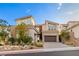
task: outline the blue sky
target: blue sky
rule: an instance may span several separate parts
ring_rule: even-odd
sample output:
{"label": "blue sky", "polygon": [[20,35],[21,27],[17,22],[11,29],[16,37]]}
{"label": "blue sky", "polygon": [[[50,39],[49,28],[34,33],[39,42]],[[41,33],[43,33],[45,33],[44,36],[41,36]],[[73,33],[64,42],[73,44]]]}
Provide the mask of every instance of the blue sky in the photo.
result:
{"label": "blue sky", "polygon": [[73,20],[77,20],[75,21],[79,20],[79,4],[66,4],[62,3],[64,4],[60,3],[53,3],[49,4],[45,3],[44,4],[40,3],[35,4],[37,3],[33,4],[35,3],[24,3],[26,4],[22,3],[12,3],[14,4],[10,3],[3,3],[5,4],[0,4],[0,19],[3,19],[8,21],[10,23],[8,24],[15,25],[16,24],[15,20],[18,18],[20,18],[26,16],[32,15],[34,18],[37,24],[45,23],[43,22],[46,20],[48,20],[56,22],[62,23]]}

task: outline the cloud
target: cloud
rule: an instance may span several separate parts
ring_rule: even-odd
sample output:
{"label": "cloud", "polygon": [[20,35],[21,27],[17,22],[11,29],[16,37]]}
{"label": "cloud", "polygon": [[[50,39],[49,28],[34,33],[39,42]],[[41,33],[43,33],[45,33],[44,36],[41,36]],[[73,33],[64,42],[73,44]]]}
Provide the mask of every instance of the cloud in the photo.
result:
{"label": "cloud", "polygon": [[74,11],[70,11],[66,12],[67,17],[64,18],[66,18],[65,21],[65,22],[72,21],[79,21],[79,11],[77,10],[72,10]]}
{"label": "cloud", "polygon": [[62,3],[59,3],[57,9],[58,10],[60,10],[62,6]]}
{"label": "cloud", "polygon": [[68,15],[71,15],[75,13],[73,11],[69,11],[65,13]]}
{"label": "cloud", "polygon": [[79,9],[77,10],[68,10],[70,11],[67,10],[63,12],[60,13],[62,14],[60,14],[55,18],[57,18],[63,21],[62,23],[67,23],[69,21],[79,21]]}
{"label": "cloud", "polygon": [[57,10],[60,10],[61,8],[62,7],[58,7]]}
{"label": "cloud", "polygon": [[26,13],[32,12],[31,11],[31,9],[26,9]]}
{"label": "cloud", "polygon": [[72,10],[70,11],[65,11],[65,13],[64,14],[72,16],[72,15],[76,15],[79,14],[79,10]]}

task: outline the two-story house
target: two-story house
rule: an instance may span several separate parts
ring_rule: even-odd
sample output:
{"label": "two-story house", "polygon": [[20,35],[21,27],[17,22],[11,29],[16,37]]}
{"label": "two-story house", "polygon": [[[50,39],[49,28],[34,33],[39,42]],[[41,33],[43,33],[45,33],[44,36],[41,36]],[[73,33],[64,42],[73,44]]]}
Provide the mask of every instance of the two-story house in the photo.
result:
{"label": "two-story house", "polygon": [[42,26],[42,40],[45,42],[59,42],[59,32],[58,27],[59,29],[59,24],[58,23],[46,20],[44,24]]}
{"label": "two-story house", "polygon": [[[37,31],[34,26],[36,25],[34,18],[31,16],[26,16],[28,17],[24,17],[16,19],[16,23],[17,25],[22,23],[26,23],[24,24],[28,25],[29,33],[28,31],[29,37],[30,35],[33,39],[34,41],[35,39],[35,35],[37,32],[35,31]],[[32,26],[29,26],[30,25]]]}
{"label": "two-story house", "polygon": [[26,25],[30,25],[28,24],[32,25],[36,25],[34,18],[31,16],[27,16],[25,17],[24,17],[16,19],[16,25],[23,23],[25,23]]}

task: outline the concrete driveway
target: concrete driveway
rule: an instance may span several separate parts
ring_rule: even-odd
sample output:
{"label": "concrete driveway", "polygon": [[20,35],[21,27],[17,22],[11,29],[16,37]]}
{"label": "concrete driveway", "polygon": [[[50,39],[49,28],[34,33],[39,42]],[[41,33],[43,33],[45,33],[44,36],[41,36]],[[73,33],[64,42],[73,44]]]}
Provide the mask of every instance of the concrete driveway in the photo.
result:
{"label": "concrete driveway", "polygon": [[58,48],[69,47],[68,45],[63,44],[59,42],[45,42],[44,44],[44,48]]}

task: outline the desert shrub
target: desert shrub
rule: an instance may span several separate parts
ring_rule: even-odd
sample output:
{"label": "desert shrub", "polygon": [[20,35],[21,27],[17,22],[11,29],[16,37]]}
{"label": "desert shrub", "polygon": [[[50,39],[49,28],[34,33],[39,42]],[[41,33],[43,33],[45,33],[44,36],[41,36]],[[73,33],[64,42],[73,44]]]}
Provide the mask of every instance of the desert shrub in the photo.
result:
{"label": "desert shrub", "polygon": [[21,45],[22,39],[20,37],[16,39],[17,45]]}
{"label": "desert shrub", "polygon": [[43,43],[36,43],[35,45],[38,47],[43,47]]}
{"label": "desert shrub", "polygon": [[35,42],[31,42],[30,46],[31,45],[34,46],[35,44]]}
{"label": "desert shrub", "polygon": [[12,45],[14,45],[16,41],[16,39],[12,37],[8,39],[8,42]]}
{"label": "desert shrub", "polygon": [[32,40],[33,39],[29,36],[23,36],[22,38],[19,37],[18,39],[17,37],[17,41],[18,45],[23,45],[23,46],[27,44],[31,44]]}
{"label": "desert shrub", "polygon": [[61,39],[66,41],[70,40],[70,36],[68,31],[63,31],[65,30],[61,31],[60,38],[61,36]]}
{"label": "desert shrub", "polygon": [[22,40],[24,44],[31,44],[32,42],[32,38],[29,36],[24,36],[23,40]]}
{"label": "desert shrub", "polygon": [[39,47],[43,47],[43,42],[39,40],[38,39],[36,43],[35,41],[35,46]]}
{"label": "desert shrub", "polygon": [[0,44],[0,46],[3,46],[3,44]]}

